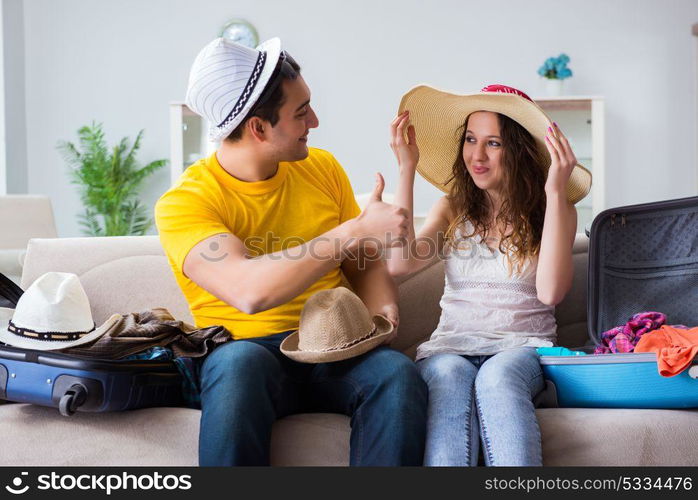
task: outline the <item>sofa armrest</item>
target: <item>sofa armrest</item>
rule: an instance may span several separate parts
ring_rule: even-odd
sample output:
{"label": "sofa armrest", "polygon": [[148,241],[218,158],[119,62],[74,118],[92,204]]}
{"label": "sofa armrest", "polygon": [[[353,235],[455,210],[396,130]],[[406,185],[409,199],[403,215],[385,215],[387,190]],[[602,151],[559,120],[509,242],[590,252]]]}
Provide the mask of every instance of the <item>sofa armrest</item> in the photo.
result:
{"label": "sofa armrest", "polygon": [[26,252],[24,249],[0,249],[0,272],[18,284],[22,273],[22,264],[24,256]]}

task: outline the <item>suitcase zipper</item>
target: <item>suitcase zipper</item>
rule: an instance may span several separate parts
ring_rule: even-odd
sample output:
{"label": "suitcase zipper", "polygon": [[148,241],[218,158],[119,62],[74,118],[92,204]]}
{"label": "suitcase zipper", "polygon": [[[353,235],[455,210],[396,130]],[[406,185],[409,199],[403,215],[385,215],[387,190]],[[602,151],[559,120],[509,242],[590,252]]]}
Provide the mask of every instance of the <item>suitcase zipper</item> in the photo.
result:
{"label": "suitcase zipper", "polygon": [[[644,363],[657,361],[657,355],[652,351],[647,353],[612,353],[596,355],[592,354],[584,356],[561,356],[547,355],[539,356],[540,365],[583,365],[608,364]],[[691,363],[690,367],[698,367],[698,356]]]}

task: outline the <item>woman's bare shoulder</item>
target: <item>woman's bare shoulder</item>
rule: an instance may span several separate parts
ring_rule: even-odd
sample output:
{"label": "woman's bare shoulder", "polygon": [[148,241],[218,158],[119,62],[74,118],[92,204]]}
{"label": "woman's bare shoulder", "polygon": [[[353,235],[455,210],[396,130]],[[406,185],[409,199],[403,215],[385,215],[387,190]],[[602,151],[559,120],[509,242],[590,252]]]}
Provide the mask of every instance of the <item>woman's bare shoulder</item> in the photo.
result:
{"label": "woman's bare shoulder", "polygon": [[455,211],[453,208],[452,203],[448,196],[444,195],[438,199],[432,208],[432,213],[436,216],[445,220],[450,224],[454,220],[455,216]]}
{"label": "woman's bare shoulder", "polygon": [[440,198],[434,203],[430,209],[426,219],[418,234],[418,238],[436,238],[446,233],[453,219],[453,213],[451,209],[450,204],[446,196]]}

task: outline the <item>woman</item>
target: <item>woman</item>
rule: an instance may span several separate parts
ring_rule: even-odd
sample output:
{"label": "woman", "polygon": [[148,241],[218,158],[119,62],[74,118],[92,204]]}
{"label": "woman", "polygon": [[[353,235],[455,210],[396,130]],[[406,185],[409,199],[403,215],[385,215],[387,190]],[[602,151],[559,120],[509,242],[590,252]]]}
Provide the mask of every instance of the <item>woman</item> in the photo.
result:
{"label": "woman", "polygon": [[392,275],[410,274],[427,265],[430,259],[420,258],[436,246],[445,260],[446,277],[440,322],[429,340],[417,349],[418,368],[429,387],[429,407],[425,465],[477,465],[480,438],[486,465],[542,465],[541,439],[532,399],[545,387],[535,347],[554,345],[556,330],[554,308],[570,289],[573,275],[572,251],[577,221],[574,203],[589,193],[591,174],[579,165],[564,134],[525,93],[509,87],[492,85],[473,95],[457,96],[423,86],[415,88],[403,97],[399,114],[391,125],[392,146],[401,172],[394,203],[413,213],[413,186],[415,170],[446,193],[431,210],[417,238],[410,230],[408,256],[403,247],[389,249],[388,267]]}

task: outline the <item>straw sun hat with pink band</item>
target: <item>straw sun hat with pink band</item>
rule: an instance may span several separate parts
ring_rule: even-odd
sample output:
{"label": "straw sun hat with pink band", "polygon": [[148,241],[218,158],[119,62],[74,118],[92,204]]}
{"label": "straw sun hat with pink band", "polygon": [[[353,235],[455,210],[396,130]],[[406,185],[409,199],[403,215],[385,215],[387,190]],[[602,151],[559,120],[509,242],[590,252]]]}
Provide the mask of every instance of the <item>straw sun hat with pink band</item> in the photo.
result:
{"label": "straw sun hat with pink band", "polygon": [[[450,191],[453,164],[461,153],[459,149],[463,125],[467,116],[476,111],[488,111],[503,114],[514,120],[526,129],[534,138],[538,146],[548,160],[545,167],[547,172],[550,162],[550,155],[545,145],[545,135],[552,122],[542,109],[524,93],[514,88],[501,85],[489,85],[476,94],[461,95],[445,92],[426,85],[420,85],[407,92],[401,99],[398,114],[409,109],[409,119],[417,132],[416,141],[421,155],[416,170],[428,181],[443,192]],[[570,202],[576,203],[586,196],[590,191],[592,179],[591,173],[578,163],[573,170],[567,185],[567,197]]]}

